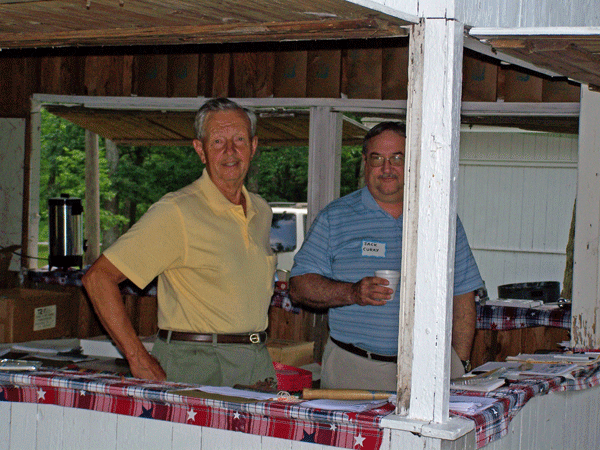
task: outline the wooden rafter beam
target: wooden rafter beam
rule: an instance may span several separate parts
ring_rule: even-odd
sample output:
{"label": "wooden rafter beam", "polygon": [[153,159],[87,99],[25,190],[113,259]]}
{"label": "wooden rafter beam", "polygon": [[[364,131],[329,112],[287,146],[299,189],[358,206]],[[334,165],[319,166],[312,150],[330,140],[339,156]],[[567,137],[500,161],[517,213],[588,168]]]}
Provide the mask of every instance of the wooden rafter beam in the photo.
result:
{"label": "wooden rafter beam", "polygon": [[600,28],[596,27],[564,28],[556,27],[546,28],[517,28],[513,29],[477,28],[470,29],[470,35],[488,44],[496,51],[527,62],[544,69],[557,73],[593,87],[600,86]]}
{"label": "wooden rafter beam", "polygon": [[73,46],[116,46],[139,45],[206,44],[230,42],[273,41],[324,39],[340,39],[396,37],[408,36],[407,30],[399,25],[379,19],[366,17],[358,19],[338,20],[329,19],[299,22],[207,25],[195,26],[128,28],[109,28],[69,31],[50,33],[33,31],[26,34],[18,33],[0,33],[0,48],[31,48]]}

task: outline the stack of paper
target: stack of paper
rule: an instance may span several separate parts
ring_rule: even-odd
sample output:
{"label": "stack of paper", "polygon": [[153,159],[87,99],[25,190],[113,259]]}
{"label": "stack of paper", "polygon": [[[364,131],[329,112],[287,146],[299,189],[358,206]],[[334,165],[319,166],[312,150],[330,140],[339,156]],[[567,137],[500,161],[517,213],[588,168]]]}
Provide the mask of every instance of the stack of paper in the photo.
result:
{"label": "stack of paper", "polygon": [[75,339],[59,339],[55,340],[45,340],[31,341],[23,343],[16,343],[11,346],[12,350],[16,351],[39,354],[52,355],[56,355],[60,353],[70,353],[79,350],[79,342]]}
{"label": "stack of paper", "polygon": [[495,398],[489,397],[460,396],[456,395],[456,396],[451,395],[450,398],[449,409],[452,411],[468,414],[476,414],[491,406],[496,400]]}
{"label": "stack of paper", "polygon": [[[124,357],[109,337],[104,335],[79,340],[80,342],[81,348],[84,355],[104,357],[120,359]],[[151,351],[156,337],[152,336],[147,338],[142,338],[142,343],[148,351]]]}
{"label": "stack of paper", "polygon": [[457,379],[451,380],[450,389],[461,390],[485,392],[489,392],[498,388],[505,384],[505,379],[496,377],[478,378],[472,377],[472,379],[466,377],[463,379]]}
{"label": "stack of paper", "polygon": [[540,300],[518,299],[497,299],[486,301],[485,305],[494,306],[510,307],[527,308],[532,308],[541,306],[544,303]]}

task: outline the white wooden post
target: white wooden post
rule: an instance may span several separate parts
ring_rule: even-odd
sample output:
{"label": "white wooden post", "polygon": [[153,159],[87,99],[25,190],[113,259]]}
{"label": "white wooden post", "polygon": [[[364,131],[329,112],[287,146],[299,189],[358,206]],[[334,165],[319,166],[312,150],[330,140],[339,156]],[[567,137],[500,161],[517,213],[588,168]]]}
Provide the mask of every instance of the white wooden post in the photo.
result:
{"label": "white wooden post", "polygon": [[[421,24],[413,26],[409,61],[409,99],[407,115],[408,130],[404,222],[401,292],[402,314],[409,315],[414,300],[414,319],[410,389],[410,402],[405,415],[388,416],[381,421],[382,426],[392,428],[392,438],[403,443],[403,448],[446,448],[445,440],[471,439],[473,422],[458,418],[449,418],[449,389],[454,259],[457,200],[457,188],[462,72],[463,24],[451,19],[422,19]],[[399,387],[404,386],[407,369],[401,365],[411,363],[403,358],[403,335],[404,317],[400,317],[399,356]],[[413,440],[414,433],[421,437]]]}
{"label": "white wooden post", "polygon": [[37,268],[38,245],[40,214],[39,207],[40,185],[41,145],[41,112],[38,104],[32,101],[32,107],[29,119],[28,132],[25,138],[29,140],[29,146],[30,154],[28,167],[29,171],[27,176],[29,193],[29,203],[28,208],[29,212],[27,230],[28,230],[27,241],[27,253],[31,258],[27,261],[21,263],[21,267],[33,268]]}
{"label": "white wooden post", "polygon": [[99,197],[100,193],[99,182],[99,143],[98,135],[86,129],[85,134],[86,149],[85,172],[85,183],[86,187],[85,202],[85,228],[84,232],[87,242],[87,250],[85,251],[84,264],[91,264],[100,256],[100,212]]}
{"label": "white wooden post", "polygon": [[401,263],[400,300],[398,351],[397,413],[403,416],[407,415],[410,407],[413,359],[413,343],[416,276],[415,266],[417,259],[417,246],[419,217],[418,210],[418,192],[421,130],[422,114],[423,75],[424,25],[412,26],[409,44],[409,83],[407,109],[407,139],[405,151],[405,181],[403,207],[403,243],[409,243],[403,246]]}
{"label": "white wooden post", "polygon": [[[450,355],[454,258],[457,198],[457,187],[462,71],[463,25],[455,21],[443,19],[425,19],[422,62],[422,99],[420,108],[409,112],[408,121],[416,120],[421,130],[412,128],[408,144],[411,152],[417,152],[419,156],[418,179],[416,191],[409,190],[406,195],[417,198],[417,257],[413,264],[403,264],[403,270],[414,271],[415,293],[415,317],[413,341],[413,363],[409,417],[440,423],[448,421]],[[406,245],[416,245],[413,240]],[[404,220],[414,220],[409,216]]]}
{"label": "white wooden post", "polygon": [[578,182],[577,192],[572,304],[572,343],[578,347],[595,348],[600,347],[600,317],[598,313],[600,306],[600,201],[600,134],[598,130],[598,117],[600,117],[600,93],[591,91],[583,84],[581,90],[579,133]]}
{"label": "white wooden post", "polygon": [[331,107],[315,106],[310,108],[309,146],[308,189],[307,195],[308,203],[308,226],[312,223],[318,212],[330,202],[340,196],[340,181],[342,134],[342,118],[341,113],[333,112]]}

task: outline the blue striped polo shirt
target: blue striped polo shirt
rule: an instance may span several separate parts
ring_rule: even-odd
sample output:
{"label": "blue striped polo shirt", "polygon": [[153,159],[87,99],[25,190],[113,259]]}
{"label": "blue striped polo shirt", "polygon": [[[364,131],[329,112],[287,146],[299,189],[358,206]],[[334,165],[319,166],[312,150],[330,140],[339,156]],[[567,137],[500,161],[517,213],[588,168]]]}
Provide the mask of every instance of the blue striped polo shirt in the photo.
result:
{"label": "blue striped polo shirt", "polygon": [[[391,269],[400,270],[401,261],[403,217],[396,219],[382,209],[365,187],[330,203],[321,211],[311,227],[301,248],[296,255],[291,277],[311,273],[315,273],[331,279],[353,283],[367,276],[374,276],[374,270]],[[368,351],[384,355],[393,355],[397,353],[399,319],[399,288],[394,299],[383,306],[367,306],[351,305],[329,309],[330,335],[337,340],[352,344]],[[461,222],[457,217],[457,228],[455,263],[454,296],[473,291],[484,285],[470,248]]]}

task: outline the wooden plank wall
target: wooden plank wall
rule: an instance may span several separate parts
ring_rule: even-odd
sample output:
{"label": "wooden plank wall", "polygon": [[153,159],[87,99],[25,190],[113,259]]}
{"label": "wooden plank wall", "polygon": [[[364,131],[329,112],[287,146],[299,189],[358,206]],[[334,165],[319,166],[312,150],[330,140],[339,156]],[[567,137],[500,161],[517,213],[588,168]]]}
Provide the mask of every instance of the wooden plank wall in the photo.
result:
{"label": "wooden plank wall", "polygon": [[[280,51],[235,52],[227,53],[104,55],[80,55],[29,57],[0,57],[0,117],[27,117],[30,108],[29,99],[33,92],[64,95],[178,97],[210,97],[223,96],[236,97],[337,98],[403,100],[407,98],[408,41],[402,38],[396,46]],[[510,102],[579,101],[579,87],[564,81],[552,81],[488,60],[466,50],[463,68],[463,101]]]}

